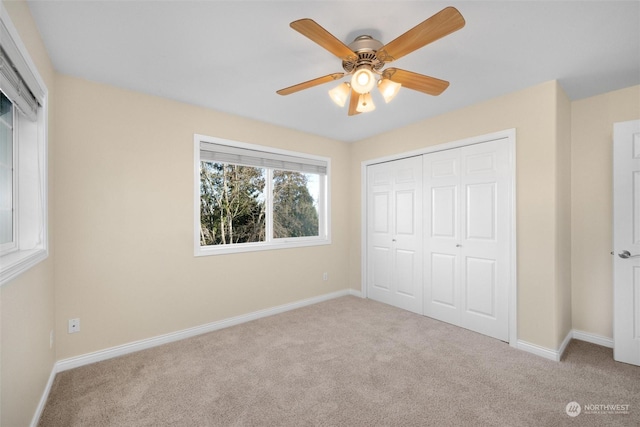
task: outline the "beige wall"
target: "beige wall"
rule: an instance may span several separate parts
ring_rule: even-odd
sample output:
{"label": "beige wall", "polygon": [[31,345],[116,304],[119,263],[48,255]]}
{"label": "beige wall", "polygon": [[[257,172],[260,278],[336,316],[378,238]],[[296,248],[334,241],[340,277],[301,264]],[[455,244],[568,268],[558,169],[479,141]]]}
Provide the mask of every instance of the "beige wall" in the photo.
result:
{"label": "beige wall", "polygon": [[516,128],[517,201],[518,336],[521,340],[551,349],[558,348],[559,315],[556,265],[557,237],[556,187],[557,123],[559,117],[566,119],[566,101],[557,101],[561,93],[556,82],[550,82],[417,123],[407,127],[352,144],[350,185],[352,194],[349,212],[351,229],[350,268],[350,287],[361,289],[360,261],[361,217],[360,213],[361,165],[363,161],[419,149],[425,147],[512,128]]}
{"label": "beige wall", "polygon": [[557,85],[556,130],[556,204],[557,208],[556,215],[556,307],[557,313],[556,348],[560,345],[570,332],[572,327],[571,286],[571,255],[572,251],[571,244],[571,102],[559,85]]}
{"label": "beige wall", "polygon": [[[59,75],[57,81],[57,103],[56,192],[56,322],[58,337],[57,359],[62,359],[204,324],[226,318],[347,288],[348,252],[349,243],[347,218],[348,198],[348,144],[338,142],[164,99]],[[332,245],[194,258],[193,251],[194,184],[193,133],[208,135],[330,157],[332,164]],[[69,335],[65,331],[68,318],[81,318],[81,333]],[[323,282],[321,274],[329,272],[329,282]]]}
{"label": "beige wall", "polygon": [[[54,301],[53,244],[55,232],[52,226],[53,218],[54,191],[52,185],[53,157],[49,151],[49,232],[50,254],[49,258],[0,288],[0,316],[1,320],[0,335],[0,426],[24,426],[29,425],[44,391],[55,361],[55,351],[49,347],[49,334],[54,328]],[[54,70],[33,21],[27,5],[22,1],[2,2],[46,85],[49,92],[49,134],[48,141],[50,150],[55,144],[54,137]]]}
{"label": "beige wall", "polygon": [[572,321],[574,329],[611,338],[613,333],[612,262],[612,172],[612,147],[613,123],[631,120],[640,119],[640,86],[632,87],[572,102],[572,221],[572,300],[573,312]]}

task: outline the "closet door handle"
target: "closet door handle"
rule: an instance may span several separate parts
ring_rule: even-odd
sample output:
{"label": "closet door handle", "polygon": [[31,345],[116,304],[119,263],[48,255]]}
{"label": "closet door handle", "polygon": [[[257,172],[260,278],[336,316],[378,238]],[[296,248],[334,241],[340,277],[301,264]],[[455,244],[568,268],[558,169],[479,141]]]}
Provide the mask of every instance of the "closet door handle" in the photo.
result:
{"label": "closet door handle", "polygon": [[456,248],[457,246],[458,248],[463,246],[460,244],[456,244]]}

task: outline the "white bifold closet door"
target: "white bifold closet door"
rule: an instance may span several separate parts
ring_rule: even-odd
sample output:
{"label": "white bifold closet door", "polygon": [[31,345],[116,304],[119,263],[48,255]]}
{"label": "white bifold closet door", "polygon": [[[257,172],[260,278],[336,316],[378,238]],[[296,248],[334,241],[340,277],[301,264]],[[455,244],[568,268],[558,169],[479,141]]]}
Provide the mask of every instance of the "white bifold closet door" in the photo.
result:
{"label": "white bifold closet door", "polygon": [[422,211],[423,159],[418,156],[369,166],[367,170],[368,191],[367,204],[367,292],[369,298],[417,313],[422,314],[423,309],[422,256],[423,239],[422,226]]}
{"label": "white bifold closet door", "polygon": [[509,340],[508,297],[509,267],[511,228],[510,220],[511,198],[509,180],[509,155],[505,145],[494,141],[424,155],[424,210],[424,300],[423,313],[428,316],[505,341]]}

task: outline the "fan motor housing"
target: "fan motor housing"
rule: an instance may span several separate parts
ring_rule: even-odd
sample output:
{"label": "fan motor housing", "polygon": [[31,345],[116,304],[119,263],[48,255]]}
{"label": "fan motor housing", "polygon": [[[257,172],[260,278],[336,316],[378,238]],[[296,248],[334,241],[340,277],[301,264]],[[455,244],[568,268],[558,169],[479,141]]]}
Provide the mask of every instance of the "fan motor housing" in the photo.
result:
{"label": "fan motor housing", "polygon": [[372,70],[379,71],[384,66],[384,62],[379,60],[376,56],[376,52],[383,47],[383,44],[369,35],[360,35],[350,44],[348,46],[353,52],[357,54],[357,59],[353,61],[343,61],[342,64],[343,68],[347,73],[351,73],[360,66],[365,65],[370,66]]}

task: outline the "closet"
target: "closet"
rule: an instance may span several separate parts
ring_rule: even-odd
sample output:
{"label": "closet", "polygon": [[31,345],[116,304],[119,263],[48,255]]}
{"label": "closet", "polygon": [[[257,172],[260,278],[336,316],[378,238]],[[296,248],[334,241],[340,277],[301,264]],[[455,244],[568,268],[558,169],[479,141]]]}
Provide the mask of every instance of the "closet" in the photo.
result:
{"label": "closet", "polygon": [[505,341],[509,341],[509,299],[513,232],[512,215],[514,199],[512,166],[509,145],[499,139],[367,166],[367,202],[366,271],[367,297],[475,331]]}
{"label": "closet", "polygon": [[423,238],[421,214],[422,210],[423,161],[422,155],[379,164],[369,167],[367,178],[369,185],[367,215],[368,254],[367,275],[369,282],[368,296],[372,299],[421,314],[423,310],[422,257]]}

